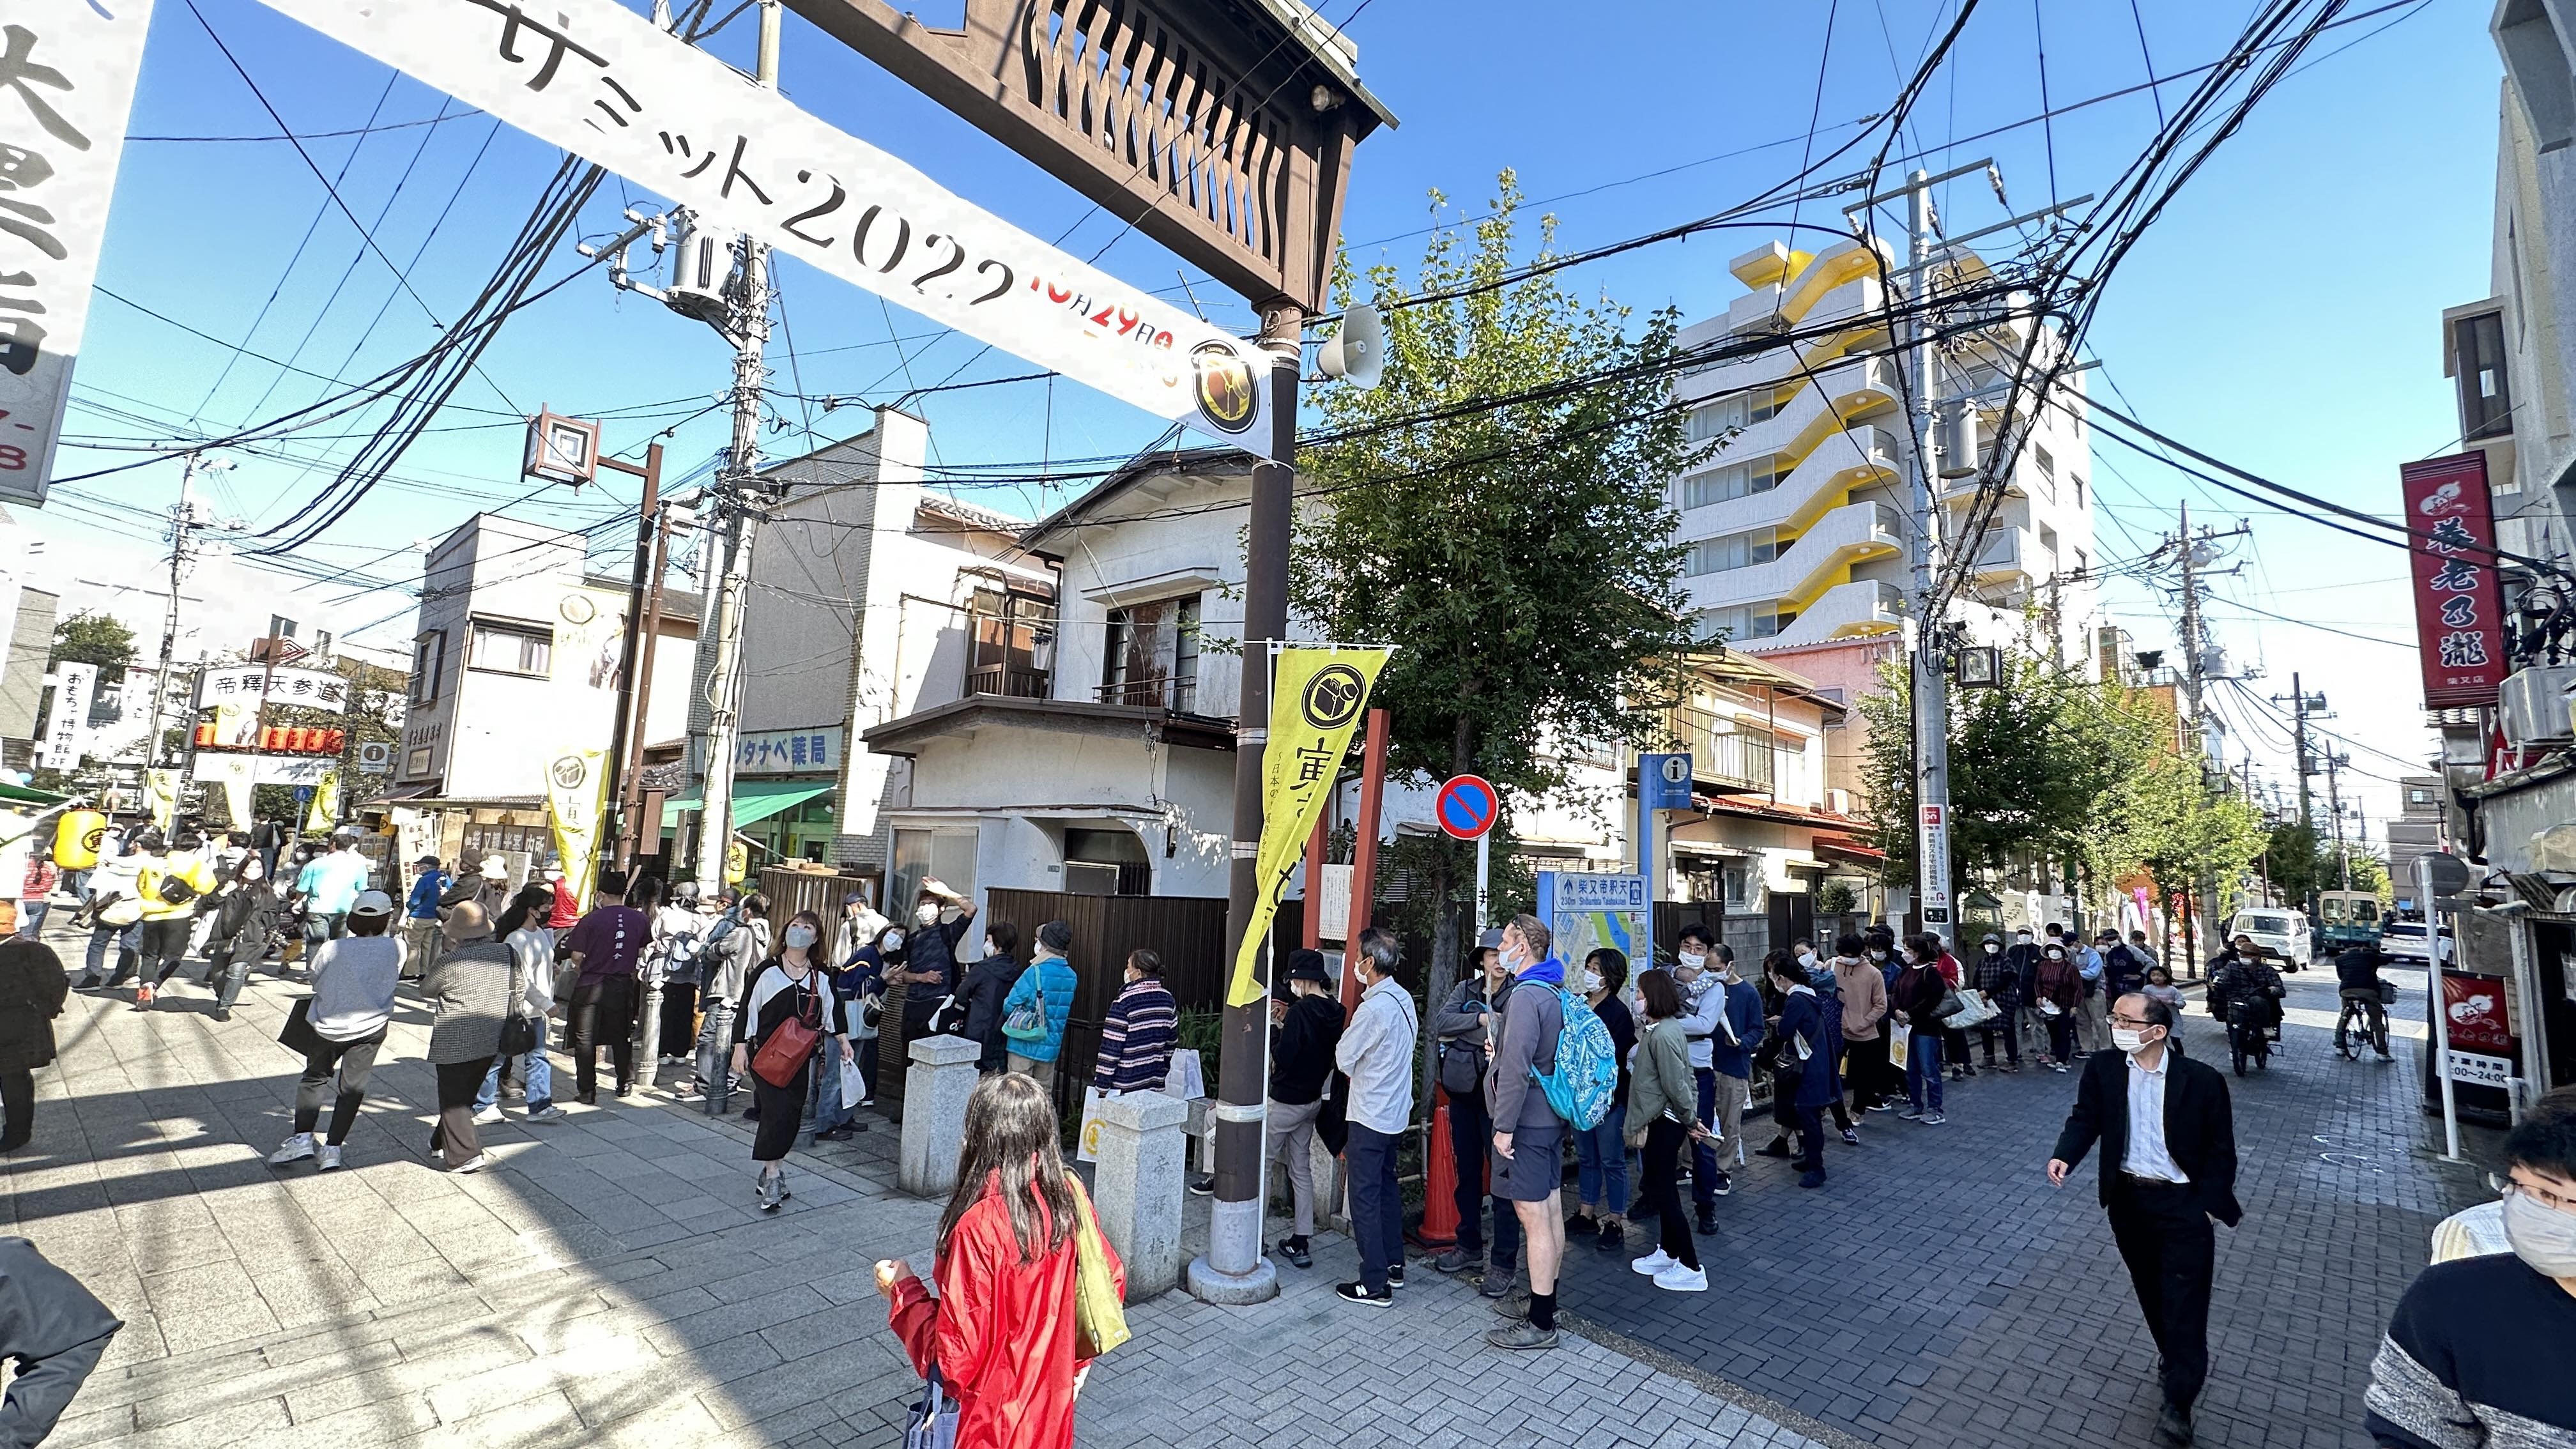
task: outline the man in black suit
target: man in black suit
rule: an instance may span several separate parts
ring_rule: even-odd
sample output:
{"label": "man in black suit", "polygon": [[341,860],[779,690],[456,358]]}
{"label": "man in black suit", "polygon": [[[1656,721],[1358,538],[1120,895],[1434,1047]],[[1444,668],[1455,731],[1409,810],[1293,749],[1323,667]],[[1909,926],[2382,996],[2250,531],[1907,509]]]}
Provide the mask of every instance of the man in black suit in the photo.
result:
{"label": "man in black suit", "polygon": [[2115,1048],[2094,1054],[2085,1066],[2077,1098],[2046,1169],[2052,1185],[2060,1185],[2098,1139],[2102,1147],[2099,1194],[2146,1320],[2162,1355],[2164,1407],[2155,1428],[2173,1445],[2192,1444],[2191,1408],[2208,1374],[2207,1327],[2214,1263],[2214,1219],[2235,1227],[2243,1215],[2234,1193],[2237,1162],[2227,1084],[2220,1072],[2167,1047],[2176,1022],[2172,1007],[2138,993],[2117,997],[2110,1017]]}

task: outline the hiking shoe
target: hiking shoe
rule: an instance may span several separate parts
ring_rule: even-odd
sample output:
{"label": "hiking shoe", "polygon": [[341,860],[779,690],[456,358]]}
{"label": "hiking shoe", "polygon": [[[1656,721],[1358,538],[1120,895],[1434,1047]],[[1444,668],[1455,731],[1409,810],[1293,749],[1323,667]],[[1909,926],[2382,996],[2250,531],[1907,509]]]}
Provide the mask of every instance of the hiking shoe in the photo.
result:
{"label": "hiking shoe", "polygon": [[1721,1169],[1713,1174],[1710,1185],[1710,1190],[1714,1196],[1723,1197],[1731,1194],[1731,1177]]}
{"label": "hiking shoe", "polygon": [[282,1143],[266,1160],[269,1166],[284,1166],[316,1155],[316,1145],[311,1134],[299,1132],[288,1136]]}
{"label": "hiking shoe", "polygon": [[1504,1318],[1514,1320],[1526,1320],[1530,1310],[1530,1296],[1525,1292],[1515,1292],[1507,1296],[1493,1301],[1493,1311]]}
{"label": "hiking shoe", "polygon": [[1481,1262],[1481,1254],[1471,1254],[1462,1249],[1454,1247],[1431,1259],[1431,1265],[1435,1271],[1446,1276],[1478,1267]]}
{"label": "hiking shoe", "polygon": [[504,1119],[504,1115],[497,1103],[477,1111],[472,1119],[476,1125],[487,1125],[501,1123]]}
{"label": "hiking shoe", "polygon": [[1843,1128],[1840,1135],[1842,1142],[1846,1145],[1857,1146],[1861,1145],[1861,1140],[1855,1128]]}
{"label": "hiking shoe", "polygon": [[1658,1288],[1676,1292],[1705,1292],[1708,1285],[1704,1269],[1688,1266],[1675,1262],[1654,1275],[1654,1283]]}
{"label": "hiking shoe", "polygon": [[1560,1335],[1553,1329],[1542,1330],[1523,1320],[1489,1331],[1486,1338],[1490,1346],[1507,1350],[1535,1350],[1552,1349],[1558,1346]]}
{"label": "hiking shoe", "polygon": [[326,1172],[338,1169],[342,1164],[342,1147],[325,1144],[317,1149],[317,1171]]}
{"label": "hiking shoe", "polygon": [[1337,1297],[1348,1303],[1376,1307],[1391,1306],[1393,1299],[1391,1289],[1372,1292],[1362,1282],[1352,1281],[1338,1284],[1334,1291]]}
{"label": "hiking shoe", "polygon": [[1310,1268],[1312,1263],[1309,1240],[1302,1237],[1291,1237],[1281,1241],[1277,1249],[1279,1256],[1300,1269]]}
{"label": "hiking shoe", "polygon": [[1946,1115],[1938,1112],[1926,1113],[1920,1120],[1922,1125],[1935,1126],[1946,1124]]}
{"label": "hiking shoe", "polygon": [[1653,1253],[1632,1260],[1632,1270],[1642,1275],[1653,1276],[1676,1264],[1676,1260],[1659,1247]]}
{"label": "hiking shoe", "polygon": [[542,1108],[529,1111],[523,1120],[530,1123],[550,1123],[563,1120],[567,1114],[559,1107],[550,1103]]}

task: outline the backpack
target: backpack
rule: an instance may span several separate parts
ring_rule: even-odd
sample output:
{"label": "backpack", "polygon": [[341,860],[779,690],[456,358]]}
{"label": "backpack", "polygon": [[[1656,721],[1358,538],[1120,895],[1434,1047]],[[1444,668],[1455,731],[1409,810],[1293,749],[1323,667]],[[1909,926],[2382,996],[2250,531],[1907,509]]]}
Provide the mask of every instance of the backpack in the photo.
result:
{"label": "backpack", "polygon": [[682,932],[665,938],[663,964],[665,980],[677,984],[693,984],[699,980],[699,961],[707,943],[695,932]]}
{"label": "backpack", "polygon": [[1585,999],[1559,985],[1557,989],[1562,1012],[1562,1026],[1556,1046],[1554,1072],[1541,1072],[1533,1065],[1531,1071],[1552,1109],[1578,1132],[1596,1127],[1609,1115],[1618,1081],[1618,1065],[1613,1041],[1607,1028]]}

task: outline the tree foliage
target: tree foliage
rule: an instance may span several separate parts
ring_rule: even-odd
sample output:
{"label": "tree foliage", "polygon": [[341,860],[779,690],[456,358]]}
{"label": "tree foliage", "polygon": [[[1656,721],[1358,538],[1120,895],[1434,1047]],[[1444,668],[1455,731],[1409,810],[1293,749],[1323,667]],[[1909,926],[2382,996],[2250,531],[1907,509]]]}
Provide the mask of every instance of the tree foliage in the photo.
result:
{"label": "tree foliage", "polygon": [[82,610],[56,621],[48,665],[68,661],[99,666],[102,683],[122,679],[124,668],[136,662],[137,650],[134,632],[111,615],[96,611]]}
{"label": "tree foliage", "polygon": [[[1512,795],[1564,790],[1566,741],[1645,743],[1677,691],[1678,661],[1692,641],[1677,586],[1682,556],[1667,490],[1687,446],[1660,364],[1674,353],[1678,318],[1669,309],[1636,321],[1613,301],[1578,299],[1549,276],[1509,279],[1530,257],[1518,246],[1520,188],[1505,170],[1488,216],[1468,231],[1436,225],[1412,281],[1387,264],[1337,276],[1337,298],[1375,297],[1386,310],[1386,381],[1376,390],[1329,386],[1316,395],[1327,441],[1301,451],[1302,506],[1290,569],[1291,607],[1325,639],[1398,644],[1371,701],[1390,710],[1389,775],[1416,782],[1478,772]],[[1455,978],[1459,905],[1472,898],[1471,850],[1438,845],[1387,854],[1433,911],[1430,989],[1435,997]],[[1540,220],[1535,257],[1552,254],[1553,220]]]}
{"label": "tree foliage", "polygon": [[[2385,862],[2349,841],[2344,843],[2339,857],[2335,842],[2322,836],[2312,825],[2290,820],[2270,830],[2262,853],[2266,871],[2277,898],[2290,904],[2304,904],[2316,890],[2345,889],[2378,893],[2392,900]],[[2350,885],[2345,886],[2347,863]]]}

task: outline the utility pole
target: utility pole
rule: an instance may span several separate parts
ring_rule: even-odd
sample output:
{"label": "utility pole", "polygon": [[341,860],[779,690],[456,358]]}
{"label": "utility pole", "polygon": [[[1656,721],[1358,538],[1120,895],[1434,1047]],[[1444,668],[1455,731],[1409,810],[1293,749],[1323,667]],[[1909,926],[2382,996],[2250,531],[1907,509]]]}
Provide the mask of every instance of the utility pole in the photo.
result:
{"label": "utility pole", "polygon": [[604,795],[607,810],[616,812],[611,836],[615,867],[624,870],[632,855],[631,838],[638,825],[627,805],[631,746],[640,745],[645,727],[640,701],[645,698],[643,672],[648,666],[642,646],[648,624],[648,592],[657,606],[662,585],[659,570],[661,526],[660,478],[664,447],[658,442],[650,444],[641,467],[600,455],[599,465],[639,477],[641,488],[638,528],[621,646],[617,706],[606,764]]}
{"label": "utility pole", "polygon": [[[1947,620],[1933,615],[1942,519],[1932,445],[1939,367],[1933,344],[1933,326],[1926,312],[1935,229],[1930,176],[1918,168],[1907,177],[1909,260],[1907,271],[1909,311],[1906,363],[1913,410],[1908,420],[1914,506],[1909,552],[1918,624],[1911,661],[1911,695],[1916,767],[1918,908],[1923,926],[1955,942],[1949,851],[1947,731],[1948,703]],[[1996,456],[2005,452],[1999,435]]]}
{"label": "utility pole", "polygon": [[2328,783],[2330,830],[2339,879],[2338,889],[2349,890],[2349,871],[2341,825],[2342,807],[2339,796],[2339,769],[2349,763],[2349,756],[2328,751],[2323,759]]}
{"label": "utility pole", "polygon": [[[704,685],[710,709],[696,878],[702,896],[722,890],[732,833],[731,797],[740,709],[739,665],[743,607],[758,523],[757,500],[764,347],[768,329],[767,246],[746,233],[737,239],[740,281],[731,310],[735,357],[731,445],[710,492],[718,512],[723,553],[713,616],[715,634],[712,665]],[[782,17],[781,0],[761,0],[755,81],[764,88],[776,89]]]}
{"label": "utility pole", "polygon": [[172,511],[169,590],[150,712],[150,734],[144,756],[146,766],[168,767],[178,763],[184,751],[182,745],[167,739],[167,723],[175,666],[175,646],[179,623],[182,584],[196,558],[196,531],[210,520],[200,516],[192,485],[201,471],[228,469],[231,464],[207,459],[201,453],[185,454],[179,502]]}

